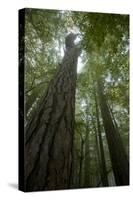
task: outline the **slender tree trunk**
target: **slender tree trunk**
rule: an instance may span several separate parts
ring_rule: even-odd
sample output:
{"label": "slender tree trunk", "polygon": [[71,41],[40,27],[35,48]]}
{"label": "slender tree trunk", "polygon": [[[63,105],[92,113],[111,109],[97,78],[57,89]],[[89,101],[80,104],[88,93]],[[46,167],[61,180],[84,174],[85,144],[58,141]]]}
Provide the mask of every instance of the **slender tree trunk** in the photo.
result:
{"label": "slender tree trunk", "polygon": [[107,103],[105,96],[103,92],[103,89],[101,80],[100,79],[97,83],[97,90],[99,98],[100,107],[104,125],[106,135],[109,149],[112,165],[113,170],[115,178],[116,184],[117,185],[129,185],[129,168],[128,159],[126,155],[125,150],[124,148],[119,134],[115,127],[114,123],[113,123],[109,109]]}
{"label": "slender tree trunk", "polygon": [[79,187],[82,187],[82,171],[83,167],[84,155],[84,142],[85,142],[81,137],[81,146],[80,150],[81,148],[80,152],[81,151],[80,155],[79,168]]}
{"label": "slender tree trunk", "polygon": [[109,185],[108,180],[106,165],[105,157],[104,152],[103,142],[102,139],[101,130],[99,118],[99,112],[96,93],[94,90],[95,99],[96,113],[97,123],[98,137],[99,141],[98,139],[99,143],[100,151],[100,160],[101,168],[100,166],[101,170],[100,169],[101,173],[101,178],[103,186],[107,186]]}
{"label": "slender tree trunk", "polygon": [[80,51],[76,46],[66,51],[66,52],[62,62],[60,68],[57,73],[53,79],[50,83],[48,88],[42,100],[32,118],[26,128],[25,143],[25,190],[28,191],[44,190],[63,189],[68,188],[71,176],[72,149],[73,147],[74,123],[75,107],[75,98],[76,76],[77,61]]}
{"label": "slender tree trunk", "polygon": [[84,187],[90,187],[90,161],[91,163],[90,156],[90,136],[89,123],[89,119],[88,117],[89,113],[88,102],[85,103],[87,103],[86,114],[86,130],[85,145],[85,151],[84,166]]}
{"label": "slender tree trunk", "polygon": [[99,166],[100,172],[100,179],[102,179],[102,173],[101,168],[102,170],[101,165],[101,160],[100,151],[98,137],[97,128],[93,117],[92,116],[92,120],[94,131],[95,135],[94,133],[95,141],[95,150],[96,148],[95,154],[95,158],[96,166]]}

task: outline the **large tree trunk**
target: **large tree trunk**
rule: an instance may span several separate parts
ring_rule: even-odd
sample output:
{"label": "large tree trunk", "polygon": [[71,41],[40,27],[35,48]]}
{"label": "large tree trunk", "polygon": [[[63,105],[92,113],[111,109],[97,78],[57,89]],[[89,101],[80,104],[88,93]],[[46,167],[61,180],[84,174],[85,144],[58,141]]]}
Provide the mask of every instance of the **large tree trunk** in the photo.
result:
{"label": "large tree trunk", "polygon": [[119,133],[115,127],[115,126],[111,117],[111,116],[107,103],[106,98],[103,92],[103,89],[101,80],[100,79],[97,83],[98,88],[97,92],[98,92],[100,107],[104,125],[105,130],[108,144],[111,160],[116,183],[116,185],[128,185],[129,183],[129,168],[128,159],[120,137]]}
{"label": "large tree trunk", "polygon": [[66,51],[65,55],[61,64],[60,68],[54,78],[50,83],[46,93],[45,94],[32,118],[26,128],[25,143],[25,190],[28,191],[45,190],[62,189],[69,188],[69,184],[71,176],[72,149],[73,145],[74,126],[75,104],[76,73],[77,61],[80,51],[76,46]]}

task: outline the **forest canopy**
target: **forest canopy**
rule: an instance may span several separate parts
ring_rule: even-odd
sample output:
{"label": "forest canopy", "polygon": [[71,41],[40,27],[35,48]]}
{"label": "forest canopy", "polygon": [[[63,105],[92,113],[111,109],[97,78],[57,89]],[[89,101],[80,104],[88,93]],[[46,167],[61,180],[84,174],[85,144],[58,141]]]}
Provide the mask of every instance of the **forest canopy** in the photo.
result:
{"label": "forest canopy", "polygon": [[[129,148],[129,16],[120,14],[90,13],[86,12],[72,11],[49,10],[31,9],[25,9],[25,52],[24,56],[25,70],[25,127],[29,126],[33,118],[37,114],[45,94],[55,76],[58,76],[58,71],[61,67],[63,58],[66,53],[65,40],[68,34],[73,33],[78,35],[74,45],[80,46],[81,52],[78,59],[76,78],[75,100],[74,119],[74,133],[72,139],[71,177],[67,186],[61,188],[72,188],[95,187],[122,185],[127,185],[129,182],[128,166]],[[50,186],[45,184],[45,189],[56,189],[56,186]],[[61,142],[56,139],[57,148]],[[63,136],[62,140],[68,139]],[[68,87],[64,83],[63,87]],[[33,180],[31,177],[27,181]],[[47,182],[52,180],[47,178]],[[59,94],[62,95],[63,91]],[[67,92],[70,93],[69,89]]]}

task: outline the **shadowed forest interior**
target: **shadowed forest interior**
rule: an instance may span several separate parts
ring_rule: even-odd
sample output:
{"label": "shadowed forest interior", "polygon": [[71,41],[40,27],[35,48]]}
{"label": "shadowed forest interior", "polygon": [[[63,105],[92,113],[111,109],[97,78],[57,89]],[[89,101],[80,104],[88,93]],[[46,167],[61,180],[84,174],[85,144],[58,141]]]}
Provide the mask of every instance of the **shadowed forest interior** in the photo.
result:
{"label": "shadowed forest interior", "polygon": [[25,154],[24,167],[25,171],[24,178],[24,191],[49,190],[77,188],[82,188],[129,185],[129,15],[97,13],[93,13],[74,11],[44,10],[27,8],[24,12],[25,22],[25,26],[22,28],[20,22],[20,31],[24,28],[24,37],[21,37],[20,45],[24,43],[24,56],[21,56],[20,65],[24,62],[25,70],[25,94],[25,114]]}

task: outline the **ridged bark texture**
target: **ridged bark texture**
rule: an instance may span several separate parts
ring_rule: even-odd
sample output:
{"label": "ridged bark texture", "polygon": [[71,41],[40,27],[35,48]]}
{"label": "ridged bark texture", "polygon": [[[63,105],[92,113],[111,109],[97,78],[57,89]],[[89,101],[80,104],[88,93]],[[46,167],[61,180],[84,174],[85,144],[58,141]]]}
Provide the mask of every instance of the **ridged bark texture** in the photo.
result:
{"label": "ridged bark texture", "polygon": [[76,74],[77,66],[77,62],[80,51],[75,45],[72,49],[67,50],[57,73],[53,79],[50,83],[48,88],[36,112],[26,128],[25,139],[25,189],[26,191],[47,190],[64,189],[69,188],[69,185],[71,173],[72,151],[73,143],[74,127],[75,105]]}

